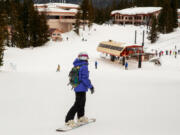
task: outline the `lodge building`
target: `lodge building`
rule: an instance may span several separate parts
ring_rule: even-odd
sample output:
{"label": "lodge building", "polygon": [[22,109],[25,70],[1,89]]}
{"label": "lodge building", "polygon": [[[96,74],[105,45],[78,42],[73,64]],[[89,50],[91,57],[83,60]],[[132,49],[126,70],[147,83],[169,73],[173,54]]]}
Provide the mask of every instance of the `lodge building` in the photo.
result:
{"label": "lodge building", "polygon": [[[152,16],[154,16],[158,17],[158,16],[160,13],[162,8],[160,7],[131,7],[133,8],[128,8],[120,10],[116,10],[111,12],[111,16],[114,24],[120,24],[125,25],[125,24],[142,25],[151,25],[151,20]],[[178,24],[180,28],[180,9],[177,10],[178,14]]]}
{"label": "lodge building", "polygon": [[123,24],[121,25],[129,24],[138,25],[149,24],[152,17],[153,16],[159,17],[158,16],[161,10],[161,7],[132,7],[134,8],[129,8],[125,9],[112,11],[111,14],[113,21],[114,24]]}
{"label": "lodge building", "polygon": [[125,57],[129,57],[133,58],[133,57],[137,58],[137,55],[138,57],[140,53],[144,53],[143,48],[143,46],[142,45],[130,44],[125,43],[121,42],[117,42],[111,40],[107,41],[100,42],[97,48],[97,51],[110,56],[112,62],[116,58]]}
{"label": "lodge building", "polygon": [[57,29],[57,30],[62,32],[62,33],[71,31],[76,20],[75,17],[79,8],[79,5],[75,4],[63,3],[48,3],[46,4],[34,4],[35,8],[41,13],[42,12],[46,13],[47,17],[47,22],[49,26],[49,29]]}

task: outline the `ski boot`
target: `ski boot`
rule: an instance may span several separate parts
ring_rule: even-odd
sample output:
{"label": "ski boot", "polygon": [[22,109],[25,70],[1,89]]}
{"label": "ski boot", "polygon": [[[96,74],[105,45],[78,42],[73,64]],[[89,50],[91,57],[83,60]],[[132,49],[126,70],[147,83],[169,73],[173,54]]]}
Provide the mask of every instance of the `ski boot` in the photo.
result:
{"label": "ski boot", "polygon": [[65,123],[65,126],[73,128],[77,126],[77,124],[73,121],[75,120],[69,120],[69,121]]}
{"label": "ski boot", "polygon": [[80,117],[77,121],[78,126],[79,125],[84,125],[82,124],[88,123],[89,119],[88,121],[88,117],[82,116],[84,117]]}

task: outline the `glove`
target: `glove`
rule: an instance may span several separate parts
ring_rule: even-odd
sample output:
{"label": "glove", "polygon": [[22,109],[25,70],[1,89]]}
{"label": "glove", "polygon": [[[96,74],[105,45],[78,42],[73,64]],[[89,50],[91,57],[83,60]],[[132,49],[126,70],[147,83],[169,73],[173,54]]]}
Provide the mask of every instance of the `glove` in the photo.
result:
{"label": "glove", "polygon": [[94,93],[94,89],[93,85],[91,89],[90,87],[91,93],[92,95]]}

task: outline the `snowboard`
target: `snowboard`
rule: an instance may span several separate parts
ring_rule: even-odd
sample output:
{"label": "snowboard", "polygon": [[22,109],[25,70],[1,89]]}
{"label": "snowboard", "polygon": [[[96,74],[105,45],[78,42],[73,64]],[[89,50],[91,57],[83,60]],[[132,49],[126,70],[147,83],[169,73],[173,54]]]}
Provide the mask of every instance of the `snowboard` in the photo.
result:
{"label": "snowboard", "polygon": [[94,118],[88,119],[88,122],[86,123],[81,124],[74,127],[73,127],[64,126],[55,130],[58,132],[66,132],[80,127],[88,124],[96,122],[96,119]]}

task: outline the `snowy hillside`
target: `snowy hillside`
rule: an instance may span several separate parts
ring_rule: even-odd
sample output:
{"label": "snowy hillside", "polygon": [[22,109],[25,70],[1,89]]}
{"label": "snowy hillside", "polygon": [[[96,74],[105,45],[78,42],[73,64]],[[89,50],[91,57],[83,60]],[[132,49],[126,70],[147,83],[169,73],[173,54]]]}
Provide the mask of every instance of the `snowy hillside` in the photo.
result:
{"label": "snowy hillside", "polygon": [[[1,127],[0,134],[5,135],[55,135],[62,134],[55,131],[55,129],[63,125],[66,113],[74,102],[74,94],[69,86],[67,86],[68,80],[68,73],[72,67],[72,63],[80,51],[87,51],[90,57],[89,64],[90,77],[95,88],[95,94],[91,95],[88,91],[86,106],[86,115],[97,119],[97,122],[74,130],[66,133],[66,135],[153,135],[180,135],[180,129],[180,55],[175,59],[174,55],[168,56],[161,56],[162,66],[157,66],[148,62],[142,62],[142,68],[139,70],[137,62],[129,62],[129,70],[125,70],[120,64],[111,62],[107,59],[102,58],[96,50],[98,43],[102,41],[111,40],[130,43],[134,43],[134,31],[138,30],[138,44],[142,44],[142,31],[147,28],[144,27],[108,25],[94,25],[90,31],[81,32],[80,38],[72,32],[63,35],[65,41],[61,42],[54,42],[50,41],[46,46],[37,48],[22,49],[14,48],[6,48],[4,59],[4,65],[1,69],[0,76],[0,123]],[[180,49],[180,29],[177,29],[175,33],[165,35],[161,35],[159,40],[155,45],[150,45],[148,40],[145,41],[145,49],[148,51],[164,51],[169,49],[174,50],[176,45],[176,49]],[[56,72],[56,68],[59,63],[61,67],[61,72]],[[94,69],[94,63],[96,59],[98,62],[98,69]],[[70,37],[67,42],[66,37]],[[82,41],[83,38],[88,41]]]}

